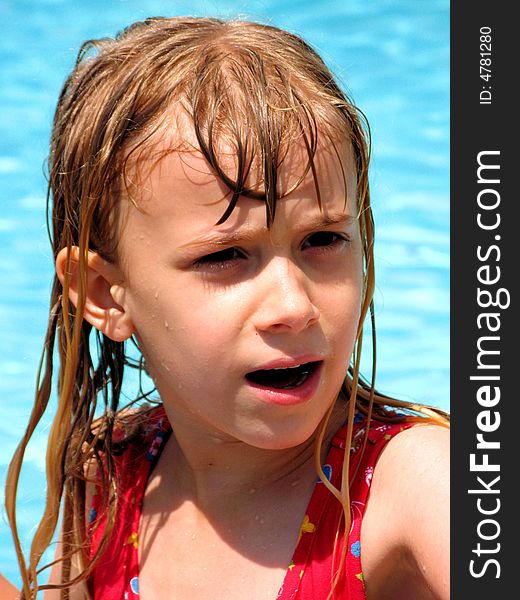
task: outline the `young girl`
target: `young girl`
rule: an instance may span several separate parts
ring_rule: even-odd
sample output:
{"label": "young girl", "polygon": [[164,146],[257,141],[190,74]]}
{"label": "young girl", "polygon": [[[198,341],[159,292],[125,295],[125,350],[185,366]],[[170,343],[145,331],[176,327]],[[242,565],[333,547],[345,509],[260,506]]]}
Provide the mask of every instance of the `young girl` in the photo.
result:
{"label": "young girl", "polygon": [[[373,231],[368,182],[369,149],[363,120],[315,52],[296,35],[256,23],[190,18],[156,18],[132,25],[115,38],[86,43],[60,97],[54,122],[49,163],[53,247],[56,264],[49,325],[35,406],[25,435],[10,465],[6,498],[23,580],[22,598],[35,598],[38,589],[46,589],[45,598],[146,599],[164,597],[176,599],[448,599],[448,439],[446,415],[437,409],[408,404],[379,395],[359,374],[364,319],[368,313],[374,330],[372,299],[374,286]],[[54,351],[59,355],[58,408],[49,436],[47,463],[48,499],[27,560],[23,556],[16,528],[16,489],[25,448],[50,399]],[[120,396],[125,365],[149,373],[161,402],[141,393],[132,407],[123,408]],[[55,535],[62,509],[56,558],[47,584],[42,584],[40,559]],[[131,360],[124,342],[133,340],[143,358]]]}

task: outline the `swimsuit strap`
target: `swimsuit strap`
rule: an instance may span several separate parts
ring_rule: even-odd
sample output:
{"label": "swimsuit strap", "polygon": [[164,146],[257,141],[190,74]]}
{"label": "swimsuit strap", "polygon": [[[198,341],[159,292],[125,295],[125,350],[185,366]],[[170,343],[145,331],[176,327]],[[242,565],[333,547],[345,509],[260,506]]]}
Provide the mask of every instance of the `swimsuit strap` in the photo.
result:
{"label": "swimsuit strap", "polygon": [[[297,546],[277,600],[326,600],[331,587],[331,583],[339,565],[344,539],[344,519],[343,508],[318,477],[318,479],[301,527]],[[367,426],[366,416],[357,413],[354,422],[349,470],[350,474],[350,492],[351,524],[348,536],[345,570],[345,576],[340,579],[336,588],[336,597],[351,600],[366,600],[361,562],[361,526],[375,465],[380,454],[390,439],[400,432],[412,426],[412,422],[403,422],[390,424],[372,420],[365,451],[360,453]],[[344,458],[347,427],[343,426],[334,437],[323,470],[328,480],[337,488],[341,488],[341,475]],[[336,552],[334,549],[336,537]]]}

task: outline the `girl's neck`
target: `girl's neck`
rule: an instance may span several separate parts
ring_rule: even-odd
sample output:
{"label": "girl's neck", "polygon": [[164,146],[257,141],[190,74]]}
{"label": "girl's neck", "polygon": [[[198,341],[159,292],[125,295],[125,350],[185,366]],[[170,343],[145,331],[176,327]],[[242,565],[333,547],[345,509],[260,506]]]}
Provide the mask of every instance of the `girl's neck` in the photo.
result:
{"label": "girl's neck", "polygon": [[[221,507],[239,506],[244,499],[270,497],[274,494],[296,492],[309,487],[315,479],[314,455],[316,440],[316,432],[305,442],[293,448],[278,450],[267,450],[254,447],[239,441],[231,441],[214,436],[197,435],[191,427],[184,427],[181,419],[168,415],[172,421],[174,431],[162,454],[156,469],[161,472],[162,485],[179,500],[191,500],[202,508],[213,509]],[[345,420],[345,407],[337,403],[329,421],[321,449],[321,464],[327,456],[333,436]]]}

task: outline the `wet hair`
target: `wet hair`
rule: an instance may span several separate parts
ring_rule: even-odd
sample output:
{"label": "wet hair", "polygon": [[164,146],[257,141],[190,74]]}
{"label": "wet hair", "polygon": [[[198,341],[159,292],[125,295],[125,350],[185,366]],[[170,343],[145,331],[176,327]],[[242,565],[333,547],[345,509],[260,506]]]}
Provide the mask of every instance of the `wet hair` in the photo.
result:
{"label": "wet hair", "polygon": [[[49,160],[48,221],[54,257],[65,247],[69,253],[64,283],[55,276],[52,290],[50,316],[38,377],[36,399],[25,434],[10,464],[6,492],[6,505],[23,579],[23,598],[35,598],[38,588],[37,575],[42,555],[51,543],[62,510],[62,583],[50,587],[61,587],[65,599],[72,584],[87,581],[109,538],[116,517],[118,495],[113,460],[116,444],[111,434],[122,407],[120,401],[124,367],[144,368],[142,361],[132,361],[124,343],[107,338],[82,318],[86,295],[87,252],[94,251],[108,261],[117,263],[123,197],[131,197],[136,183],[129,175],[142,157],[150,156],[164,132],[182,142],[182,128],[176,132],[172,112],[182,113],[194,129],[199,149],[229,192],[229,205],[218,223],[226,221],[241,195],[265,201],[267,227],[274,221],[278,200],[292,190],[281,190],[278,177],[292,144],[302,142],[308,156],[296,186],[310,174],[314,178],[317,201],[322,204],[314,160],[319,142],[331,147],[345,178],[347,156],[343,156],[341,142],[346,140],[353,154],[357,180],[356,207],[363,249],[364,283],[361,316],[351,364],[340,392],[348,408],[347,447],[351,441],[354,410],[389,420],[405,418],[386,409],[387,405],[402,409],[414,418],[447,422],[447,416],[439,409],[397,401],[377,393],[374,388],[375,359],[373,227],[368,180],[370,141],[367,121],[340,87],[318,54],[300,37],[276,27],[244,21],[181,17],[177,18],[152,18],[131,25],[114,38],[89,41],[82,46],[75,67],[62,88],[54,119]],[[49,402],[52,387],[55,350],[59,357],[57,410],[49,435],[47,455],[47,495],[44,513],[32,542],[28,564],[23,555],[16,525],[16,498],[19,477],[25,449]],[[101,487],[107,518],[101,544],[92,559],[86,558],[91,534],[85,524],[86,492],[91,464],[100,466]],[[333,405],[319,428],[315,454],[316,470],[326,486],[343,505],[346,532],[350,524],[348,467],[349,455],[346,451],[342,487],[339,491],[325,477],[319,461],[322,441]],[[363,323],[368,313],[372,324],[374,362],[370,383],[359,376]],[[77,307],[69,299],[71,248],[79,247],[79,285]],[[331,580],[331,596],[343,570],[346,547],[346,535],[338,568]],[[235,154],[233,174],[222,154],[223,144]],[[251,170],[260,175],[262,186],[246,186]],[[79,561],[80,575],[70,580],[72,561]],[[183,143],[173,144],[169,151],[183,151]],[[91,352],[93,337],[98,351]]]}

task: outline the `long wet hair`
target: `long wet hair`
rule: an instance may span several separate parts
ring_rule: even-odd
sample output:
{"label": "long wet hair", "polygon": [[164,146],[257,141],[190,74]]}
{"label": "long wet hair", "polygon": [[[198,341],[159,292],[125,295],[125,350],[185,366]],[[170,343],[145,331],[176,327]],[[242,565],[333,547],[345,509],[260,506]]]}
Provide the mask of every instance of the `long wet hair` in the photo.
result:
{"label": "long wet hair", "polygon": [[[79,247],[79,283],[77,307],[69,299],[69,267],[62,285],[55,275],[52,291],[49,323],[39,371],[36,398],[27,429],[9,467],[6,491],[6,504],[23,580],[23,599],[36,598],[37,589],[60,586],[66,599],[70,585],[87,580],[105,547],[116,519],[118,493],[113,460],[116,444],[111,433],[122,407],[120,401],[124,367],[143,368],[143,362],[132,360],[125,345],[103,335],[82,318],[86,296],[86,271],[88,251],[95,251],[106,260],[117,264],[121,198],[131,187],[129,169],[150,152],[160,133],[173,124],[165,118],[174,108],[185,113],[195,132],[200,151],[229,191],[229,206],[218,223],[226,221],[241,195],[265,201],[267,227],[274,221],[278,199],[292,190],[281,193],[277,178],[292,144],[303,142],[308,158],[295,188],[310,173],[314,178],[317,201],[322,204],[314,160],[318,142],[331,146],[345,175],[347,157],[340,154],[341,142],[347,140],[352,148],[357,178],[356,206],[363,249],[364,282],[361,315],[352,360],[340,393],[348,409],[347,448],[351,445],[354,410],[389,420],[405,418],[387,411],[387,405],[408,411],[409,418],[447,423],[446,413],[434,408],[397,401],[377,393],[374,388],[375,360],[373,225],[368,180],[370,139],[367,121],[340,87],[317,53],[298,36],[268,25],[208,18],[151,18],[128,27],[114,38],[89,41],[82,46],[74,69],[62,88],[54,119],[49,160],[48,221],[54,259],[63,248],[71,249]],[[47,406],[53,388],[54,353],[59,357],[57,410],[49,435],[46,469],[48,486],[44,513],[33,539],[28,562],[23,554],[16,526],[16,499],[19,476],[26,447]],[[91,534],[85,525],[86,494],[91,464],[98,465],[107,520],[101,543],[93,557],[87,557]],[[39,563],[56,532],[60,510],[62,515],[61,585],[38,586]],[[346,451],[342,485],[338,490],[326,479],[320,464],[320,450],[332,407],[319,427],[315,455],[316,470],[326,486],[344,506],[344,531],[349,529],[349,455]],[[359,377],[363,324],[367,315],[372,325],[373,367],[368,382]],[[331,580],[331,597],[344,569],[346,542],[345,536],[337,569]],[[236,173],[229,174],[229,161],[219,153],[223,142],[235,152]],[[246,187],[246,180],[253,167],[261,174],[262,189]],[[71,579],[71,564],[79,565],[79,575]]]}

